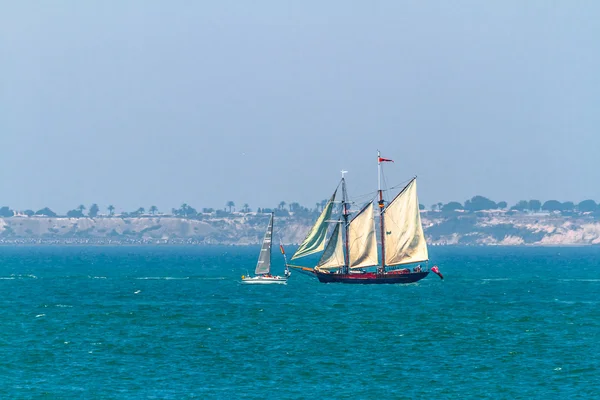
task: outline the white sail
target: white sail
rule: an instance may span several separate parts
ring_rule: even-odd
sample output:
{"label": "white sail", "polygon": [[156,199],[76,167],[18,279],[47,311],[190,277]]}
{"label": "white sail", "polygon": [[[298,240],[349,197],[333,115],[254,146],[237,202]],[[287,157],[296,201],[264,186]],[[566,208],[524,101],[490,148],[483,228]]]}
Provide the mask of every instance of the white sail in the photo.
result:
{"label": "white sail", "polygon": [[328,227],[328,221],[332,211],[337,190],[336,190],[333,195],[324,208],[319,217],[306,237],[295,253],[292,257],[292,260],[319,252],[324,250]]}
{"label": "white sail", "polygon": [[417,193],[416,177],[398,195],[387,207],[384,211],[385,221],[384,229],[385,231],[385,264],[389,266],[419,262],[428,260],[428,250],[421,223]]}
{"label": "white sail", "polygon": [[317,267],[321,269],[336,269],[345,265],[343,246],[342,231],[339,227],[343,224],[339,221],[334,230],[319,262]]}
{"label": "white sail", "polygon": [[359,212],[350,223],[348,232],[349,240],[349,259],[350,269],[378,265],[378,260],[377,244],[376,240],[374,219],[373,202],[371,202]]}
{"label": "white sail", "polygon": [[255,270],[255,274],[266,274],[270,273],[271,259],[272,234],[273,224],[273,214],[271,214],[270,220],[264,237],[262,245],[257,264]]}

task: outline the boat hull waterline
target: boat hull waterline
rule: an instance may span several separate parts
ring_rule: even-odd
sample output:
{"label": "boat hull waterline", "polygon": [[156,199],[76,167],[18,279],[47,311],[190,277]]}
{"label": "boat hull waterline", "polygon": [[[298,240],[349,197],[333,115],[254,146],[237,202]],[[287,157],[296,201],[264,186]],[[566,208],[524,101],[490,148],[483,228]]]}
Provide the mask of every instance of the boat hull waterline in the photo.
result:
{"label": "boat hull waterline", "polygon": [[378,274],[374,273],[354,274],[344,274],[320,272],[315,270],[314,273],[315,275],[321,283],[336,283],[359,284],[407,284],[416,282],[426,277],[429,273],[429,271],[405,273],[392,273]]}
{"label": "boat hull waterline", "polygon": [[287,284],[287,278],[283,277],[275,276],[277,277],[267,277],[257,276],[255,277],[243,277],[242,279],[242,283],[247,284]]}

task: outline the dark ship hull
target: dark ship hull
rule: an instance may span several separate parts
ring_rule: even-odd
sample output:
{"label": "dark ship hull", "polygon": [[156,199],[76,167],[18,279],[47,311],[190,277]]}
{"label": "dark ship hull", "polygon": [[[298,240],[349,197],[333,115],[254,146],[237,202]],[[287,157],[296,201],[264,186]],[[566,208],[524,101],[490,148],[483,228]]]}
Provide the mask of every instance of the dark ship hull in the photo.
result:
{"label": "dark ship hull", "polygon": [[416,282],[426,277],[429,273],[429,271],[419,272],[399,273],[395,272],[388,272],[383,274],[371,273],[356,273],[348,274],[330,273],[314,270],[315,275],[321,283],[337,283],[360,284],[406,284]]}

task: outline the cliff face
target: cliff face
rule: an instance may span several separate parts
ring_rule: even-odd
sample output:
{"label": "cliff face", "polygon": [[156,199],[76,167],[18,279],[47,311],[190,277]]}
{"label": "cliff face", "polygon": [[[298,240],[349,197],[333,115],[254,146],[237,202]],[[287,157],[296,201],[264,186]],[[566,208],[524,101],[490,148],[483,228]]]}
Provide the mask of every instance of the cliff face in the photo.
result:
{"label": "cliff face", "polygon": [[167,217],[137,218],[59,218],[37,217],[14,217],[0,219],[0,238],[6,241],[21,239],[42,239],[49,240],[72,239],[102,239],[118,241],[122,239],[140,239],[161,241],[165,242],[173,238],[203,238],[214,233],[216,228],[203,221]]}
{"label": "cliff face", "polygon": [[[114,244],[157,243],[232,244],[238,245],[259,244],[262,240],[269,215],[249,215],[233,215],[222,218],[206,217],[201,220],[167,216],[124,218],[115,217],[77,218],[21,217],[0,218],[0,243],[110,243]],[[600,222],[590,216],[565,217],[558,215],[521,214],[513,215],[502,213],[459,214],[444,216],[434,213],[423,213],[422,220],[428,242],[434,245],[591,245],[600,244]],[[285,244],[301,242],[312,226],[313,218],[276,217],[273,241],[278,242],[280,238]]]}
{"label": "cliff face", "polygon": [[458,215],[446,217],[437,216],[431,214],[423,218],[423,225],[429,243],[442,245],[449,244],[482,245],[591,245],[600,244],[600,221],[588,215],[582,215],[565,217],[558,214],[527,214],[519,213],[512,215],[505,213],[485,213]]}
{"label": "cliff face", "polygon": [[[253,215],[243,216],[239,215],[226,218],[208,218],[204,220],[181,218],[168,216],[124,218],[113,217],[83,218],[20,217],[0,218],[0,243],[122,243],[185,243],[208,244],[234,244],[238,245],[257,244],[262,242],[268,220],[268,215]],[[299,243],[311,227],[312,222],[287,217],[277,221],[274,232],[275,241],[281,240],[285,243]]]}

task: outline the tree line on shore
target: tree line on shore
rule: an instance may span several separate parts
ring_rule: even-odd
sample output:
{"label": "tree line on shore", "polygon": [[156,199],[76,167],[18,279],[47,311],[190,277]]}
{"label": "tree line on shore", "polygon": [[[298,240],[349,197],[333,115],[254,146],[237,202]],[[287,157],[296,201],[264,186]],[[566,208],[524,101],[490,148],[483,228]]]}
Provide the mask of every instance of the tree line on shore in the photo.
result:
{"label": "tree line on shore", "polygon": [[600,211],[600,204],[590,199],[584,200],[576,204],[571,201],[562,202],[555,200],[548,200],[543,203],[539,200],[521,200],[509,208],[507,203],[503,201],[497,203],[483,196],[475,196],[463,204],[454,201],[445,204],[437,203],[432,206],[432,211],[440,211],[444,212],[459,211],[475,212],[479,211],[490,210],[524,211],[537,212],[543,211],[550,212],[580,212],[580,213]]}
{"label": "tree line on shore", "polygon": [[[200,218],[206,216],[224,217],[236,213],[235,201],[228,201],[223,209],[203,208],[199,211],[185,202],[178,208],[172,208],[170,213],[159,213],[159,209],[153,205],[147,209],[140,207],[134,211],[115,214],[115,208],[112,204],[106,207],[107,214],[100,214],[101,208],[95,203],[87,209],[85,205],[80,205],[63,215],[59,215],[47,207],[34,211],[29,209],[22,212],[17,212],[7,206],[0,207],[0,217],[27,216],[27,217],[38,216],[80,218],[87,217],[94,218],[99,216],[108,217],[136,217],[162,215],[169,215],[187,218]],[[504,210],[510,212],[537,212],[541,211],[567,213],[600,213],[600,204],[591,199],[584,200],[576,204],[570,201],[562,202],[555,200],[548,200],[543,203],[539,200],[521,200],[511,207],[505,201],[495,202],[483,196],[477,195],[462,203],[455,201],[444,203],[435,203],[431,206],[430,211],[444,214],[460,212],[476,212],[488,210]],[[294,215],[308,217],[320,212],[326,204],[326,200],[315,203],[315,208],[305,207],[296,202],[287,203],[283,200],[274,208],[257,208],[256,213],[274,213],[280,216]],[[246,214],[254,212],[246,202],[238,212]],[[425,205],[419,204],[420,209],[426,211]]]}

